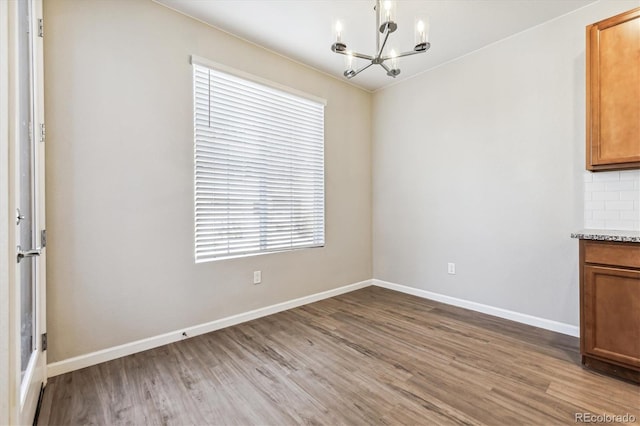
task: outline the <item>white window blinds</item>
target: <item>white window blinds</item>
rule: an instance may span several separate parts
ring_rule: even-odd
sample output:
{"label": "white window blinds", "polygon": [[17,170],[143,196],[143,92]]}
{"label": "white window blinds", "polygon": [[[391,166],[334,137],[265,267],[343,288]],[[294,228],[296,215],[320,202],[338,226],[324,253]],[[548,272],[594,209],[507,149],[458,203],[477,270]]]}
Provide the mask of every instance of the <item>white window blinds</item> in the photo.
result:
{"label": "white window blinds", "polygon": [[268,252],[324,246],[324,104],[194,63],[195,181],[195,254],[196,262]]}

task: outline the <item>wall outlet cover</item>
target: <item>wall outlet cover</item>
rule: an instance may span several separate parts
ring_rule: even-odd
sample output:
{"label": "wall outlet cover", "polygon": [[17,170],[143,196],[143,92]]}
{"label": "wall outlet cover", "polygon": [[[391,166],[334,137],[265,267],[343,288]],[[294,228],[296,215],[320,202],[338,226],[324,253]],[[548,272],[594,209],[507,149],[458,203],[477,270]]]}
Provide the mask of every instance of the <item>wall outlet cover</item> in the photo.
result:
{"label": "wall outlet cover", "polygon": [[455,263],[448,263],[448,274],[456,274],[455,267]]}

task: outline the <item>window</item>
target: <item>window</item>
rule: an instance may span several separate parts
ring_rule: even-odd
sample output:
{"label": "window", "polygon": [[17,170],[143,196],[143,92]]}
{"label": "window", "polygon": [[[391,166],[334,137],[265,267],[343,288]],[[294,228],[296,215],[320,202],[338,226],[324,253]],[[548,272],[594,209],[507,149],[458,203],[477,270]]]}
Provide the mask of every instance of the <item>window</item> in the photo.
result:
{"label": "window", "polygon": [[194,76],[195,171],[195,258],[197,262],[262,253],[324,246],[324,102],[283,89],[257,82],[255,78],[245,79],[234,73],[223,72],[219,66],[211,66],[194,57],[192,61]]}

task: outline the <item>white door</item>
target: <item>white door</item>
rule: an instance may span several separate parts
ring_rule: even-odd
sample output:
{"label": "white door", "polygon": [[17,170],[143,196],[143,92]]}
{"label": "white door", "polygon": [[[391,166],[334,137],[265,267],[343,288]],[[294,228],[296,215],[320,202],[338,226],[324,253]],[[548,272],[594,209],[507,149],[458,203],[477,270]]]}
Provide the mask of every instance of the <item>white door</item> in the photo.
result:
{"label": "white door", "polygon": [[42,0],[22,0],[9,3],[10,23],[13,42],[9,45],[14,54],[10,57],[9,84],[12,95],[9,105],[10,127],[9,149],[13,172],[10,178],[10,211],[15,213],[14,221],[15,231],[9,241],[15,244],[11,249],[15,250],[13,279],[12,328],[13,337],[11,371],[14,376],[13,387],[12,410],[15,414],[12,420],[20,424],[33,424],[41,390],[46,382],[45,247],[46,239],[44,213],[44,121],[42,47],[41,27]]}

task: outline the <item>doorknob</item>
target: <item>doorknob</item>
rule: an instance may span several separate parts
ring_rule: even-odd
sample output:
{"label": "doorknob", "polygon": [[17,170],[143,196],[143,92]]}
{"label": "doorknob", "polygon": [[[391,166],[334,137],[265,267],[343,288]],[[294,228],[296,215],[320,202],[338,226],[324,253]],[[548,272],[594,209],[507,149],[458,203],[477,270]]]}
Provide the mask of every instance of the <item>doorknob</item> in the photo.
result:
{"label": "doorknob", "polygon": [[20,263],[20,262],[23,258],[40,256],[41,252],[41,248],[38,248],[30,250],[22,250],[22,249],[18,244],[17,249],[17,262]]}

